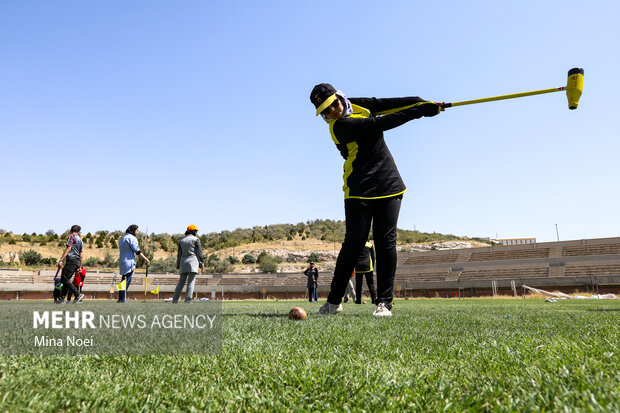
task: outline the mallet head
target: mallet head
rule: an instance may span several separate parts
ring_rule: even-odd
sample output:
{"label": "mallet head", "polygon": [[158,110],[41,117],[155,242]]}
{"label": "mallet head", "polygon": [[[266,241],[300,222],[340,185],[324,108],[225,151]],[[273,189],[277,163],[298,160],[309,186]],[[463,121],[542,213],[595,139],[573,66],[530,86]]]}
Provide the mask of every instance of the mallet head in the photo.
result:
{"label": "mallet head", "polygon": [[578,103],[582,93],[583,85],[584,69],[580,68],[574,68],[568,71],[568,79],[566,89],[567,98],[568,98],[569,109],[573,110],[578,107]]}

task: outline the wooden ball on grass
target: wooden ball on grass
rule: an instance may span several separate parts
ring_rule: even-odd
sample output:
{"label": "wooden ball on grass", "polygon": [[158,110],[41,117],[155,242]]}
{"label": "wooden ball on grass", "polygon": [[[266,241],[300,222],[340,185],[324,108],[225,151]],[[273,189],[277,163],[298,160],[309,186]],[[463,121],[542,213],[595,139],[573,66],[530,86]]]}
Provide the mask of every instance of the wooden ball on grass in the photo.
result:
{"label": "wooden ball on grass", "polygon": [[300,307],[296,307],[292,309],[291,310],[288,315],[289,319],[294,320],[304,320],[307,318],[307,314],[305,310]]}

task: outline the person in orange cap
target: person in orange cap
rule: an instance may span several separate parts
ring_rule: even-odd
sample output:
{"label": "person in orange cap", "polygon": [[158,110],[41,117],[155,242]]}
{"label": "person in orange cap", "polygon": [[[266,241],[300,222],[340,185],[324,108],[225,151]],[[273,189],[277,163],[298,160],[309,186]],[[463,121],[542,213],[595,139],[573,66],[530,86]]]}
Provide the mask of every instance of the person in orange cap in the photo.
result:
{"label": "person in orange cap", "polygon": [[204,268],[204,259],[200,240],[197,236],[198,228],[194,225],[189,225],[185,233],[185,237],[180,240],[179,243],[177,258],[177,267],[180,271],[180,278],[178,282],[174,293],[172,302],[177,304],[183,288],[187,280],[187,285],[185,297],[185,302],[189,304],[192,300],[195,278],[200,269]]}

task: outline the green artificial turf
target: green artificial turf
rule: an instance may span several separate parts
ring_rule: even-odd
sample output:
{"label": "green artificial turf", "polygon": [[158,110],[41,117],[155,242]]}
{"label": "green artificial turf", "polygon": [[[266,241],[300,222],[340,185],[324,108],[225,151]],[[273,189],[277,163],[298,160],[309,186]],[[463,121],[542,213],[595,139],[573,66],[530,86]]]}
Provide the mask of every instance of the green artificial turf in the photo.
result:
{"label": "green artificial turf", "polygon": [[[333,316],[313,315],[320,305],[301,301],[229,302],[223,303],[222,349],[220,354],[175,356],[144,355],[140,356],[95,355],[79,356],[0,356],[0,411],[7,411],[238,411],[620,411],[620,302],[615,300],[568,300],[551,304],[531,299],[419,299],[395,301],[392,318],[374,318],[371,305],[344,304],[344,313]],[[287,312],[296,305],[304,307],[310,315],[306,321],[288,321]],[[128,311],[146,311],[147,304],[132,304]],[[83,303],[80,310],[114,303]],[[0,311],[5,311],[13,303],[0,303]]]}

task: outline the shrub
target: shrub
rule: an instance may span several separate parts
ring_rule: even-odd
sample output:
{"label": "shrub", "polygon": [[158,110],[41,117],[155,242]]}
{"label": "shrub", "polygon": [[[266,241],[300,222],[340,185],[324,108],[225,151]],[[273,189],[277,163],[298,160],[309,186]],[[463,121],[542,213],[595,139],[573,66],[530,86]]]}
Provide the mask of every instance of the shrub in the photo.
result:
{"label": "shrub", "polygon": [[220,258],[215,254],[213,253],[209,255],[206,260],[206,265],[214,264],[219,261],[220,261]]}
{"label": "shrub", "polygon": [[159,241],[159,244],[162,249],[167,252],[170,250],[170,244],[169,240],[163,240]]}
{"label": "shrub", "polygon": [[278,264],[275,258],[276,257],[270,256],[272,255],[267,254],[260,260],[259,265],[260,269],[265,273],[272,273],[277,272],[278,266]]}
{"label": "shrub", "polygon": [[57,261],[56,262],[56,258],[50,257],[46,258],[42,258],[41,263],[42,264],[48,266],[55,266]]}
{"label": "shrub", "polygon": [[96,257],[88,257],[83,263],[84,266],[89,267],[96,267],[101,266],[102,262],[101,260]]}
{"label": "shrub", "polygon": [[270,255],[265,251],[263,251],[258,255],[257,260],[257,261],[260,265],[260,262],[266,257]]}
{"label": "shrub", "polygon": [[12,238],[9,240],[9,245],[14,245],[16,244],[16,240]]}
{"label": "shrub", "polygon": [[242,259],[242,263],[245,264],[253,264],[257,262],[256,258],[253,255],[249,254],[245,254]]}
{"label": "shrub", "polygon": [[[141,247],[141,252],[150,260],[148,261],[153,261],[154,254],[151,250],[146,250]],[[144,268],[146,266],[146,262],[141,256],[137,256],[137,266],[140,267]]]}
{"label": "shrub", "polygon": [[208,271],[209,270],[216,273],[227,273],[231,271],[232,269],[232,264],[227,260],[219,260],[214,262],[208,267]]}
{"label": "shrub", "polygon": [[173,273],[177,271],[176,266],[176,256],[170,255],[164,260],[152,260],[148,269],[154,273]]}
{"label": "shrub", "polygon": [[206,264],[206,269],[211,272],[218,273],[226,273],[232,271],[232,264],[228,259],[222,260],[215,254],[211,254],[207,259]]}
{"label": "shrub", "polygon": [[291,263],[295,263],[297,261],[295,256],[292,254],[288,254],[287,259],[286,257],[286,262]]}
{"label": "shrub", "polygon": [[227,257],[227,259],[230,263],[230,264],[234,265],[235,264],[239,264],[240,262],[240,261],[237,257],[233,256],[231,256]]}
{"label": "shrub", "polygon": [[118,260],[113,257],[110,253],[106,253],[105,257],[101,263],[104,267],[109,268],[114,268],[118,266]]}
{"label": "shrub", "polygon": [[310,262],[318,262],[320,261],[320,257],[317,253],[313,252],[309,255],[309,256],[307,260],[308,264]]}
{"label": "shrub", "polygon": [[31,249],[20,253],[19,252],[19,257],[21,262],[22,262],[26,265],[33,266],[38,264],[41,262],[42,258],[41,254],[34,250]]}

